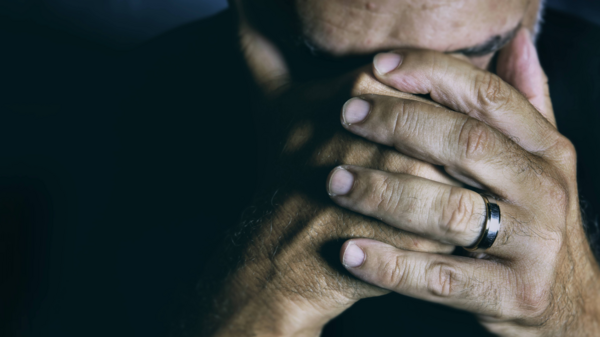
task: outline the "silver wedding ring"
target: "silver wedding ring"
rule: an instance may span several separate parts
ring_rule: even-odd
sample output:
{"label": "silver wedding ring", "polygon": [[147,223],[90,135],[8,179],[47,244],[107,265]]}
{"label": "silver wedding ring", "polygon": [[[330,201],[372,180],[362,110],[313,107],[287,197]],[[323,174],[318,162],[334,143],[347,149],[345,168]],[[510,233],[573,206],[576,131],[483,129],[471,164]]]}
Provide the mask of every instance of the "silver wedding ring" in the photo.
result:
{"label": "silver wedding ring", "polygon": [[485,203],[486,210],[486,214],[485,221],[483,225],[482,232],[476,243],[468,247],[464,247],[467,251],[474,252],[481,252],[486,250],[491,247],[494,243],[497,237],[498,232],[500,227],[501,216],[500,207],[496,203],[490,202],[486,196],[481,195]]}

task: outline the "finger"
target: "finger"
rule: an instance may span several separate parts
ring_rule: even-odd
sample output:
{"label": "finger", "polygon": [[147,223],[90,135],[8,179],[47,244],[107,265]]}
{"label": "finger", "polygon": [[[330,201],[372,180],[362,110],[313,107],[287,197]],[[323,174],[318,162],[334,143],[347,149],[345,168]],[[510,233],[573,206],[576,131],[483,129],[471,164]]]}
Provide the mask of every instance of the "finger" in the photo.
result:
{"label": "finger", "polygon": [[[455,246],[473,246],[481,236],[486,215],[486,205],[480,194],[463,188],[443,184],[429,180],[404,174],[395,174],[353,166],[342,166],[334,169],[328,178],[327,189],[333,201],[345,208],[380,220],[391,226],[434,240]],[[497,243],[485,253],[496,255],[502,252],[502,248],[506,242],[504,235],[505,231],[510,231],[510,223],[504,220],[496,239]],[[503,212],[515,213],[511,205],[498,202]]]}
{"label": "finger", "polygon": [[549,122],[556,126],[556,123],[549,94],[548,81],[539,61],[538,55],[529,31],[523,28],[517,34],[511,42],[499,52],[497,63],[497,72],[498,76],[511,85],[525,96],[529,101]]}
{"label": "finger", "polygon": [[[394,97],[413,100],[441,107],[438,103],[432,101],[415,95],[399,91],[388,86],[380,82],[374,75],[370,66],[366,66],[357,70],[348,76],[353,84],[351,91],[351,96],[358,96],[368,94],[374,94]],[[343,80],[348,81],[345,77]]]}
{"label": "finger", "polygon": [[511,291],[509,286],[515,283],[510,278],[511,273],[508,268],[501,264],[490,260],[475,259],[471,258],[405,251],[380,242],[368,239],[354,239],[346,242],[341,248],[341,260],[348,271],[360,279],[385,289],[416,298],[445,305],[479,314],[497,317],[506,315],[511,312]]}
{"label": "finger", "polygon": [[554,145],[559,135],[555,128],[516,90],[497,76],[456,58],[438,52],[422,50],[400,50],[393,53],[379,54],[374,59],[374,72],[377,78],[385,84],[404,92],[420,94],[429,94],[433,100],[456,111],[464,113],[485,123],[499,130],[528,151],[533,152],[541,152]]}
{"label": "finger", "polygon": [[414,101],[375,95],[367,95],[359,98],[354,98],[345,103],[342,115],[342,124],[350,131],[377,143],[395,147],[398,151],[418,159],[437,165],[442,165],[450,175],[464,183],[490,191],[504,198],[520,198],[519,193],[526,193],[522,196],[529,197],[526,187],[540,182],[530,178],[540,171],[544,164],[541,159],[528,153],[496,130],[482,122],[459,113]]}

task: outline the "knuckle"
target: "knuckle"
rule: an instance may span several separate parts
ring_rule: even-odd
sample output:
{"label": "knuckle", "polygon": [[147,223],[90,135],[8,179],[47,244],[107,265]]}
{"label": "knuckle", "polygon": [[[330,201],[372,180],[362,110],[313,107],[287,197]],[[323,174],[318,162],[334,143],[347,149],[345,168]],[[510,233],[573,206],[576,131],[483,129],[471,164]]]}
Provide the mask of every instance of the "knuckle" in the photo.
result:
{"label": "knuckle", "polygon": [[551,297],[551,292],[547,289],[536,284],[526,284],[520,288],[517,293],[517,301],[520,314],[526,317],[535,317],[544,314],[552,304]]}
{"label": "knuckle", "polygon": [[494,148],[494,143],[495,137],[489,127],[481,122],[471,118],[468,118],[463,124],[459,134],[459,139],[458,141],[459,145],[463,150],[463,155],[466,160],[477,161],[490,154],[490,150]]}
{"label": "knuckle", "polygon": [[577,161],[577,155],[575,147],[571,141],[565,137],[562,136],[558,138],[555,148],[557,153],[559,161],[570,166],[574,166]]}
{"label": "knuckle", "polygon": [[571,194],[576,183],[576,179],[575,174],[576,170],[577,156],[575,148],[571,141],[566,138],[561,136],[557,141],[555,145],[556,153],[554,160],[555,167],[550,167],[543,180],[543,187],[546,195],[554,204],[562,209],[567,206],[571,200]]}
{"label": "knuckle", "polygon": [[410,271],[410,267],[406,264],[404,259],[399,255],[389,257],[379,270],[378,277],[382,284],[387,285],[395,289],[401,289],[406,287],[408,280]]}
{"label": "knuckle", "polygon": [[554,205],[556,209],[562,210],[566,208],[569,204],[570,198],[569,192],[567,188],[564,183],[555,179],[551,178],[550,177],[549,182],[550,187],[547,190],[547,195],[550,199]]}
{"label": "knuckle", "polygon": [[470,194],[459,188],[452,187],[448,195],[447,199],[441,199],[445,202],[440,223],[443,235],[451,237],[464,237],[469,236],[474,233],[478,235],[480,229],[481,215],[476,214],[476,202]]}
{"label": "knuckle", "polygon": [[498,110],[510,102],[512,91],[509,86],[507,86],[501,78],[494,74],[482,70],[475,80],[475,90],[476,100],[478,104],[484,111],[491,112]]}
{"label": "knuckle", "polygon": [[550,202],[553,206],[553,210],[563,211],[569,204],[571,200],[571,191],[569,181],[564,178],[561,173],[551,172],[539,178],[539,189],[543,196],[545,201]]}
{"label": "knuckle", "polygon": [[421,50],[415,51],[415,56],[423,62],[425,68],[428,74],[446,73],[450,66],[448,60],[447,55],[442,54],[437,52],[424,49],[426,50]]}
{"label": "knuckle", "polygon": [[385,175],[384,176],[375,178],[377,180],[370,186],[373,186],[372,195],[374,199],[373,204],[375,205],[374,210],[379,213],[386,213],[396,209],[398,206],[399,202],[402,198],[403,186],[397,179],[393,179],[391,176]]}
{"label": "knuckle", "polygon": [[455,268],[444,262],[436,262],[428,267],[426,285],[428,293],[434,296],[447,298],[452,297],[461,292],[463,288],[463,282],[462,282],[458,272]]}
{"label": "knuckle", "polygon": [[394,104],[393,110],[394,116],[392,124],[393,128],[391,133],[394,139],[401,139],[412,133],[419,124],[417,120],[418,115],[415,110],[416,110],[415,102],[406,100],[397,100]]}

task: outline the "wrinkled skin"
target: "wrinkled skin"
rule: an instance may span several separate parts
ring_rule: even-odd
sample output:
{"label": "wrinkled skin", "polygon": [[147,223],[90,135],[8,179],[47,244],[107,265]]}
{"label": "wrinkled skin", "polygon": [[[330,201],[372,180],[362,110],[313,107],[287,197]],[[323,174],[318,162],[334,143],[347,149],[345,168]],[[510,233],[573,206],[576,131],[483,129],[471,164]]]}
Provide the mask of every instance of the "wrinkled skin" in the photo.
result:
{"label": "wrinkled skin", "polygon": [[[228,253],[234,259],[218,264],[238,265],[229,276],[222,301],[233,300],[230,307],[217,307],[235,323],[219,333],[239,336],[254,330],[258,335],[287,334],[291,330],[303,330],[307,321],[312,322],[306,334],[316,336],[323,325],[361,298],[380,295],[386,292],[350,277],[341,267],[337,257],[344,238],[373,238],[408,250],[449,253],[455,250],[453,246],[438,243],[388,226],[376,220],[337,207],[329,201],[322,185],[329,171],[338,164],[349,163],[394,172],[411,174],[450,184],[458,184],[438,167],[415,160],[390,149],[351,135],[342,128],[339,122],[339,110],[344,100],[353,95],[372,93],[411,97],[393,90],[375,81],[370,68],[363,68],[336,79],[288,87],[265,105],[257,124],[264,141],[261,145],[267,159],[266,178],[253,205],[247,211],[243,223],[234,236],[236,245]],[[293,321],[299,317],[303,317],[301,322]]]}
{"label": "wrinkled skin", "polygon": [[[392,146],[400,152],[428,162],[442,165],[451,176],[490,195],[500,207],[502,219],[496,242],[487,250],[464,257],[414,252],[369,239],[350,239],[342,249],[342,262],[354,275],[372,284],[410,296],[473,312],[489,330],[502,336],[594,336],[600,334],[600,272],[586,239],[580,213],[577,188],[575,151],[572,144],[556,130],[545,77],[528,34],[522,30],[499,57],[499,77],[442,54],[428,51],[403,50],[375,57],[376,68],[380,59],[401,56],[401,64],[389,73],[376,73],[380,81],[405,92],[426,93],[447,109],[379,95],[363,95],[347,104],[347,111],[353,111],[354,123],[343,123],[348,130],[375,142]],[[486,212],[483,198],[474,191],[402,174],[395,174],[353,166],[343,166],[333,171],[328,186],[333,200],[343,207],[382,220],[391,226],[451,245],[468,246],[476,243],[482,231]],[[359,121],[360,111],[366,111],[363,100],[369,104],[368,116]],[[503,80],[511,80],[520,92]],[[520,57],[506,58],[511,51]]]}
{"label": "wrinkled skin", "polygon": [[342,0],[324,1],[297,1],[294,5],[303,29],[303,35],[318,48],[335,55],[359,54],[404,47],[444,51],[459,50],[484,41],[493,35],[513,29],[526,14],[526,6],[531,2],[518,0],[500,1],[465,0],[461,1],[446,0],[404,1],[389,0],[381,1]]}
{"label": "wrinkled skin", "polygon": [[[376,79],[370,65],[344,74],[317,80],[298,80],[294,75],[294,64],[272,39],[254,25],[249,17],[254,4],[270,9],[275,16],[279,7],[282,17],[289,18],[290,30],[302,36],[307,43],[323,53],[337,57],[349,57],[408,46],[443,52],[462,49],[483,43],[492,36],[503,34],[519,25],[533,30],[538,5],[537,1],[370,1],[295,1],[273,6],[270,0],[245,3],[249,10],[241,9],[241,44],[250,70],[261,93],[257,116],[258,133],[263,137],[262,155],[266,176],[255,200],[215,265],[208,312],[203,321],[204,334],[221,336],[270,335],[318,336],[323,325],[361,298],[383,294],[388,291],[353,278],[341,266],[337,258],[342,243],[349,238],[367,238],[407,251],[447,254],[454,250],[454,245],[423,237],[334,205],[326,194],[323,184],[332,168],[341,164],[415,176],[457,186],[463,185],[438,166],[414,159],[391,148],[353,135],[341,126],[339,113],[348,98],[368,94],[382,95],[418,101],[429,105],[436,104],[396,90]],[[487,68],[492,53],[459,58],[480,68]]]}

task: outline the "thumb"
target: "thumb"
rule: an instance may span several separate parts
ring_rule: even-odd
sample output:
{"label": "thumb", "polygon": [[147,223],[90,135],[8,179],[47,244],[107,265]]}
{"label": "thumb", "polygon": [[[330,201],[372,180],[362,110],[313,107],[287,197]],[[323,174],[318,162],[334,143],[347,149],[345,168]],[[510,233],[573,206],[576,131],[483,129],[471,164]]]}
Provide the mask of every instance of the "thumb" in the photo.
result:
{"label": "thumb", "polygon": [[497,67],[497,75],[521,92],[538,111],[549,121],[556,127],[556,123],[550,98],[549,93],[548,81],[539,61],[537,51],[533,43],[531,35],[528,30],[522,27],[511,42],[501,50],[498,56]]}

